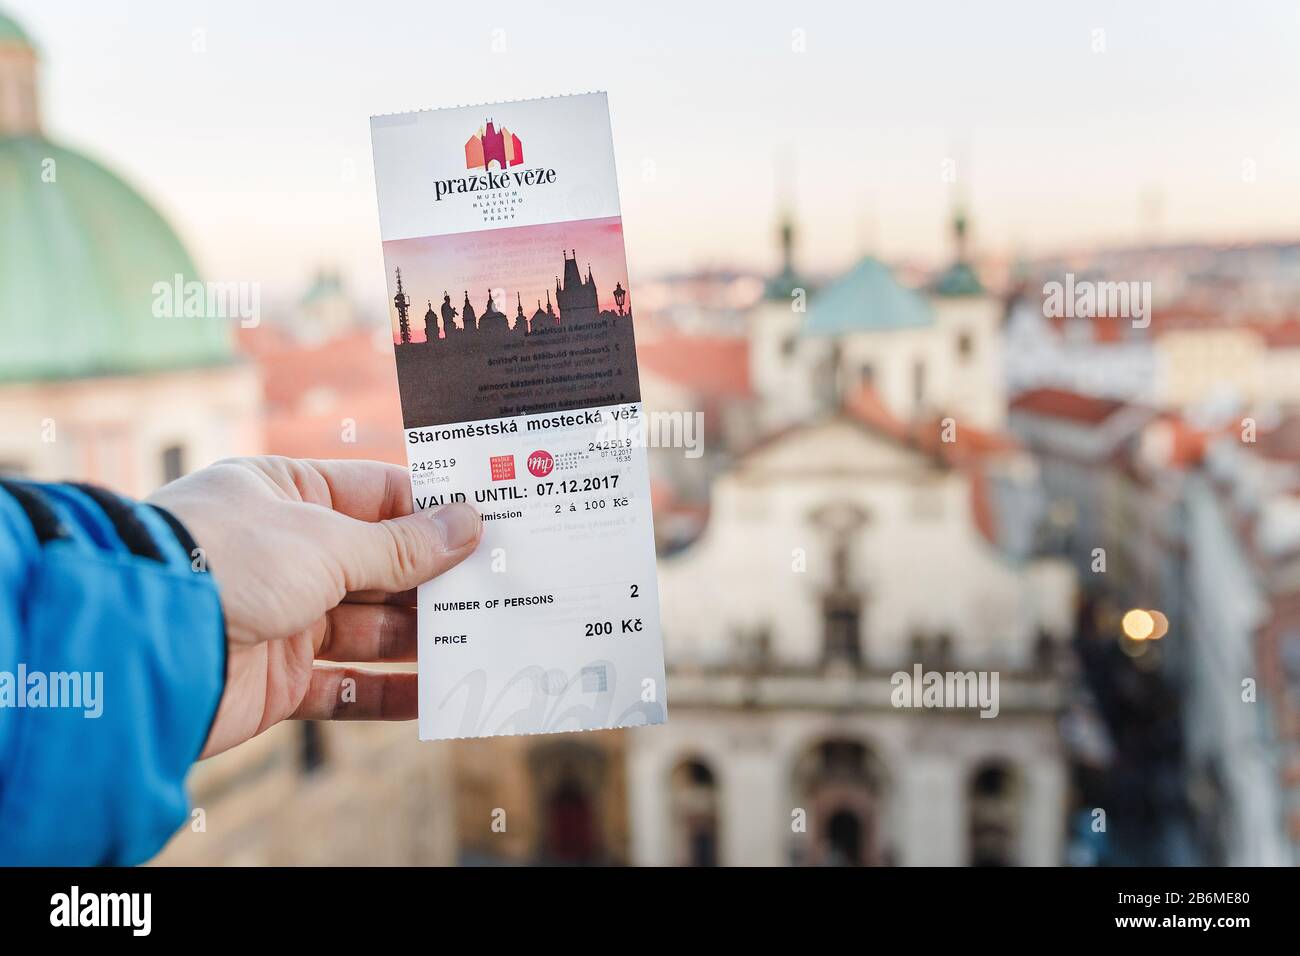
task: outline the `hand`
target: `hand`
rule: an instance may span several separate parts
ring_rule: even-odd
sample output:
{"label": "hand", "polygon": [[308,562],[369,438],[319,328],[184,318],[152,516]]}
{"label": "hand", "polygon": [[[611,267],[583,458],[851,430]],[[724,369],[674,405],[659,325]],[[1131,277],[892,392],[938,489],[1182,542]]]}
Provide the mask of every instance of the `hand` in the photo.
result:
{"label": "hand", "polygon": [[[477,512],[468,504],[451,504],[428,513],[413,514],[409,478],[402,467],[367,461],[312,461],[265,457],[225,460],[158,489],[148,500],[173,513],[192,533],[219,588],[228,640],[227,683],[202,757],[220,753],[287,719],[413,719],[417,712],[416,674],[335,667],[316,661],[414,661],[416,654],[415,587],[461,562],[478,545],[482,526]],[[355,696],[343,701],[342,681],[355,680]]]}

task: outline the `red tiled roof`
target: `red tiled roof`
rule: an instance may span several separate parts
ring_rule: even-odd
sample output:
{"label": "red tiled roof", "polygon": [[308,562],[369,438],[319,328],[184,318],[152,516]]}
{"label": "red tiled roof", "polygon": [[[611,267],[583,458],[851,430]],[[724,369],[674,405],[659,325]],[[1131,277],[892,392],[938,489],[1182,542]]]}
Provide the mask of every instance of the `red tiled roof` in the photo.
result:
{"label": "red tiled roof", "polygon": [[303,458],[351,458],[383,460],[403,466],[407,464],[399,399],[395,390],[390,393],[345,393],[332,396],[325,409],[306,411],[282,410],[268,412],[264,421],[265,439],[268,453]]}
{"label": "red tiled roof", "polygon": [[377,347],[373,330],[356,330],[318,344],[304,345],[270,326],[244,332],[240,344],[261,367],[264,385],[265,409],[264,428],[268,453],[309,458],[372,458],[406,465],[402,420],[391,347]]}
{"label": "red tiled roof", "polygon": [[1250,327],[1262,337],[1267,347],[1272,348],[1291,348],[1300,347],[1300,319],[1289,317],[1283,320],[1272,322],[1252,322]]}
{"label": "red tiled roof", "polygon": [[884,405],[875,389],[867,385],[861,385],[845,398],[843,404],[844,411],[853,419],[873,429],[901,440],[908,438],[908,428]]}
{"label": "red tiled roof", "polygon": [[1091,425],[1100,424],[1125,407],[1125,403],[1118,400],[1098,398],[1060,389],[1042,388],[1024,392],[1016,396],[1010,403],[1011,411],[1044,417],[1069,419]]}
{"label": "red tiled roof", "polygon": [[924,422],[906,423],[898,419],[883,403],[874,389],[865,385],[859,387],[844,400],[843,409],[852,419],[878,432],[926,453],[937,456],[950,465],[955,465],[978,460],[986,456],[1019,449],[1018,443],[1009,436],[983,430],[956,419],[954,441],[944,441],[945,428],[944,419],[936,419]]}
{"label": "red tiled roof", "polygon": [[1233,325],[1232,317],[1222,309],[1209,308],[1203,305],[1177,303],[1157,308],[1148,313],[1150,323],[1143,329],[1138,329],[1133,326],[1134,319],[1126,316],[1110,315],[1080,316],[1073,320],[1059,317],[1049,318],[1050,322],[1058,334],[1064,334],[1065,326],[1072,321],[1089,323],[1092,342],[1104,344],[1112,344],[1127,341],[1136,335],[1157,336],[1164,332],[1175,330],[1221,328]]}
{"label": "red tiled roof", "polygon": [[325,386],[343,393],[384,392],[396,400],[397,390],[395,363],[391,347],[371,330],[350,331],[317,344],[302,344],[273,330],[256,329],[246,336],[242,343],[249,354],[264,368],[265,398],[271,407],[293,405],[314,388]]}
{"label": "red tiled roof", "polygon": [[979,463],[986,456],[1017,449],[1019,445],[1010,437],[986,431],[958,422],[954,442],[943,441],[944,427],[942,420],[913,424],[901,422],[885,406],[874,389],[868,386],[861,386],[844,401],[844,411],[853,419],[882,434],[937,457],[949,466],[963,468],[968,477],[972,520],[982,536],[992,544],[997,544],[996,514],[987,475]]}
{"label": "red tiled roof", "polygon": [[1106,317],[1095,317],[1091,319],[1092,337],[1095,342],[1102,344],[1113,344],[1124,341],[1125,330],[1121,322],[1127,323],[1131,320]]}
{"label": "red tiled roof", "polygon": [[1191,426],[1179,416],[1174,414],[1166,414],[1160,417],[1160,424],[1166,428],[1169,441],[1168,454],[1165,464],[1171,467],[1182,469],[1198,465],[1204,457],[1207,445],[1208,433]]}
{"label": "red tiled roof", "polygon": [[749,372],[748,341],[743,338],[671,334],[660,338],[638,343],[638,364],[645,370],[688,388],[703,398],[749,398],[752,394]]}

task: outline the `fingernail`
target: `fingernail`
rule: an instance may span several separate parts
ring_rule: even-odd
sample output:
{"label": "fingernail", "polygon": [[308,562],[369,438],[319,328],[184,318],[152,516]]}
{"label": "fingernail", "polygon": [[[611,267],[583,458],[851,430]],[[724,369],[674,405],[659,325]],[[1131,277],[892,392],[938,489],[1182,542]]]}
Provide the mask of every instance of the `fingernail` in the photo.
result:
{"label": "fingernail", "polygon": [[439,529],[445,550],[456,550],[474,541],[478,535],[481,520],[477,511],[467,503],[457,502],[440,507],[431,513],[432,520]]}

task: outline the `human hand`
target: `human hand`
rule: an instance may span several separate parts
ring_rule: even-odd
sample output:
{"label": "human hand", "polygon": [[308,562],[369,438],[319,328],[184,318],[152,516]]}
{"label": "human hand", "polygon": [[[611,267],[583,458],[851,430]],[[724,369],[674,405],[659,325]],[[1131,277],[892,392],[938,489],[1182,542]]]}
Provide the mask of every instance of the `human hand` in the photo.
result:
{"label": "human hand", "polygon": [[[481,537],[481,518],[469,504],[452,504],[427,513],[413,514],[409,478],[404,468],[372,461],[312,461],[275,457],[227,459],[162,487],[147,500],[173,513],[193,535],[219,588],[228,639],[227,682],[202,758],[214,755],[251,738],[284,719],[413,719],[417,714],[416,674],[333,666],[317,662],[413,661],[416,653],[415,587],[457,565],[475,549]],[[355,694],[343,701],[343,680],[355,680]]]}

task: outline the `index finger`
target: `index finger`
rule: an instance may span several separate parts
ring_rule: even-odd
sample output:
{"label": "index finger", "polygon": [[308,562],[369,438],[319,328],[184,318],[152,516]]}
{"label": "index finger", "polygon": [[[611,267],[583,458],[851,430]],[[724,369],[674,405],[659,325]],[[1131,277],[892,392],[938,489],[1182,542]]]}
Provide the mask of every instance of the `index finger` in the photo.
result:
{"label": "index finger", "polygon": [[390,463],[370,460],[309,460],[304,462],[319,474],[327,486],[332,509],[355,519],[374,522],[412,514],[413,506],[408,470],[404,467]]}

